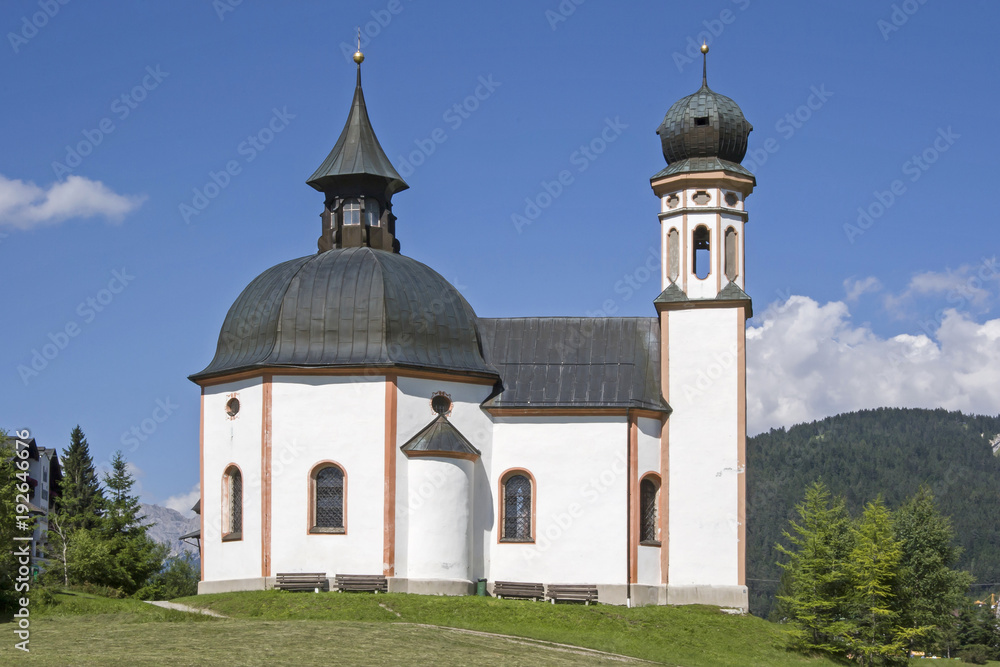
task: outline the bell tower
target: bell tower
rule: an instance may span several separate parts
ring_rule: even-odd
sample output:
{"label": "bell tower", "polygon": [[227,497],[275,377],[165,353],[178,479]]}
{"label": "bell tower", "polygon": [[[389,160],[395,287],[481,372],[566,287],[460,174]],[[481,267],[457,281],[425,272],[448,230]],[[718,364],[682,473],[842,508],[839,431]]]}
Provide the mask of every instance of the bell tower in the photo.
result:
{"label": "bell tower", "polygon": [[357,83],[349,116],[338,140],[328,156],[306,183],[325,195],[324,211],[321,215],[322,231],[317,244],[320,253],[336,248],[360,247],[364,246],[398,253],[400,246],[395,234],[395,217],[392,213],[392,195],[409,187],[395,169],[379,144],[368,115],[361,83],[361,64],[365,59],[360,49],[353,55],[357,66]]}
{"label": "bell tower", "polygon": [[662,394],[673,409],[662,432],[661,479],[667,480],[666,539],[661,555],[661,575],[667,591],[667,602],[693,602],[748,608],[745,572],[745,470],[746,404],[745,325],[753,310],[745,288],[744,234],[748,216],[744,201],[756,185],[755,176],[741,165],[752,127],[734,101],[709,89],[707,82],[707,48],[705,44],[702,88],[672,105],[658,129],[667,166],[651,178],[652,188],[660,203],[662,293],[654,300],[661,324]]}

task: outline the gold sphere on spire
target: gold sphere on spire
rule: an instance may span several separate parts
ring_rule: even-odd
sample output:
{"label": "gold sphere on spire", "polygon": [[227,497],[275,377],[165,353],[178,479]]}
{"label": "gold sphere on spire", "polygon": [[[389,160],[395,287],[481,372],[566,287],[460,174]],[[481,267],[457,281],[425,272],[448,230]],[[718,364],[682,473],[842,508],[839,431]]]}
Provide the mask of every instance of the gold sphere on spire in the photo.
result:
{"label": "gold sphere on spire", "polygon": [[364,61],[365,57],[359,49],[353,56],[353,61],[359,65]]}
{"label": "gold sphere on spire", "polygon": [[709,52],[709,48],[707,44],[707,42],[703,42],[703,44],[700,49],[703,54],[707,54]]}

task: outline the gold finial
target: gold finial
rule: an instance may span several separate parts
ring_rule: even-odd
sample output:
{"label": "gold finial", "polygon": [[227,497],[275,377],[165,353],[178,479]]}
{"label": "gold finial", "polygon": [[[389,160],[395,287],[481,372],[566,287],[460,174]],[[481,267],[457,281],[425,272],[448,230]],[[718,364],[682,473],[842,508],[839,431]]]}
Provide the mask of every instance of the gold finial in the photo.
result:
{"label": "gold finial", "polygon": [[707,86],[707,53],[709,52],[709,48],[706,41],[703,41],[703,44],[700,49],[703,55],[703,86]]}
{"label": "gold finial", "polygon": [[359,26],[358,31],[358,49],[354,55],[353,60],[359,65],[364,61],[365,57],[361,50],[360,39],[361,41],[361,31]]}

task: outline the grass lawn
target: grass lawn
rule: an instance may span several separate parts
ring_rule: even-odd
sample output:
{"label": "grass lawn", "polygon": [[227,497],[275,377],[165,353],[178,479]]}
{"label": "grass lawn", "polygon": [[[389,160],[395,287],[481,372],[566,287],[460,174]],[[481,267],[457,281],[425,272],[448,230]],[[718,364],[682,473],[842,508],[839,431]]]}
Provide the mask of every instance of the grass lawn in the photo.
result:
{"label": "grass lawn", "polygon": [[399,594],[285,593],[276,590],[199,596],[177,600],[183,603],[211,609],[239,619],[360,621],[378,623],[415,623],[492,632],[585,647],[665,663],[696,667],[702,665],[831,665],[836,663],[822,659],[811,659],[785,650],[782,627],[751,616],[729,616],[712,607],[646,607],[633,609],[611,606],[553,605],[540,602],[498,600],[493,598],[463,597],[455,598]]}
{"label": "grass lawn", "polygon": [[[28,655],[14,648],[12,639],[0,645],[0,664],[73,665],[286,665],[410,665],[429,664],[449,666],[525,665],[584,666],[623,663],[568,650],[439,628],[369,622],[318,620],[267,620],[259,618],[224,619],[164,609],[133,600],[114,600],[78,593],[57,594],[58,605],[39,610],[31,616],[31,651]],[[4,624],[0,628],[14,630],[10,624]]]}
{"label": "grass lawn", "polygon": [[[393,665],[587,665],[628,664],[602,656],[544,643],[549,642],[589,648],[665,664],[692,667],[715,665],[838,665],[826,659],[810,658],[785,651],[782,627],[751,616],[730,616],[710,607],[648,607],[635,609],[607,606],[560,605],[470,597],[460,598],[394,594],[286,593],[275,590],[188,597],[175,602],[212,609],[231,618],[224,619],[164,609],[133,600],[114,600],[76,593],[57,594],[58,605],[32,610],[30,655],[14,649],[13,626],[0,625],[8,639],[0,647],[0,664],[77,665]],[[517,636],[525,640],[475,634],[449,628]]]}

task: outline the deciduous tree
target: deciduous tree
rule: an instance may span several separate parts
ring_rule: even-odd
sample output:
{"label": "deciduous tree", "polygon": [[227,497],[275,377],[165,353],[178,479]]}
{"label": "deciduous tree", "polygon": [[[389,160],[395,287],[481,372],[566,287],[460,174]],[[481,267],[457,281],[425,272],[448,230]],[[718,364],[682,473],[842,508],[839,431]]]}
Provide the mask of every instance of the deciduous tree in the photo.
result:
{"label": "deciduous tree", "polygon": [[791,532],[785,531],[784,536],[790,546],[778,544],[777,548],[788,560],[780,565],[785,571],[782,591],[778,597],[785,613],[795,626],[793,644],[802,651],[842,654],[845,647],[845,634],[851,627],[847,617],[847,606],[851,597],[847,559],[852,549],[850,523],[842,498],[832,501],[829,491],[822,482],[818,481],[807,489],[804,501],[797,506],[799,521],[791,521]]}

